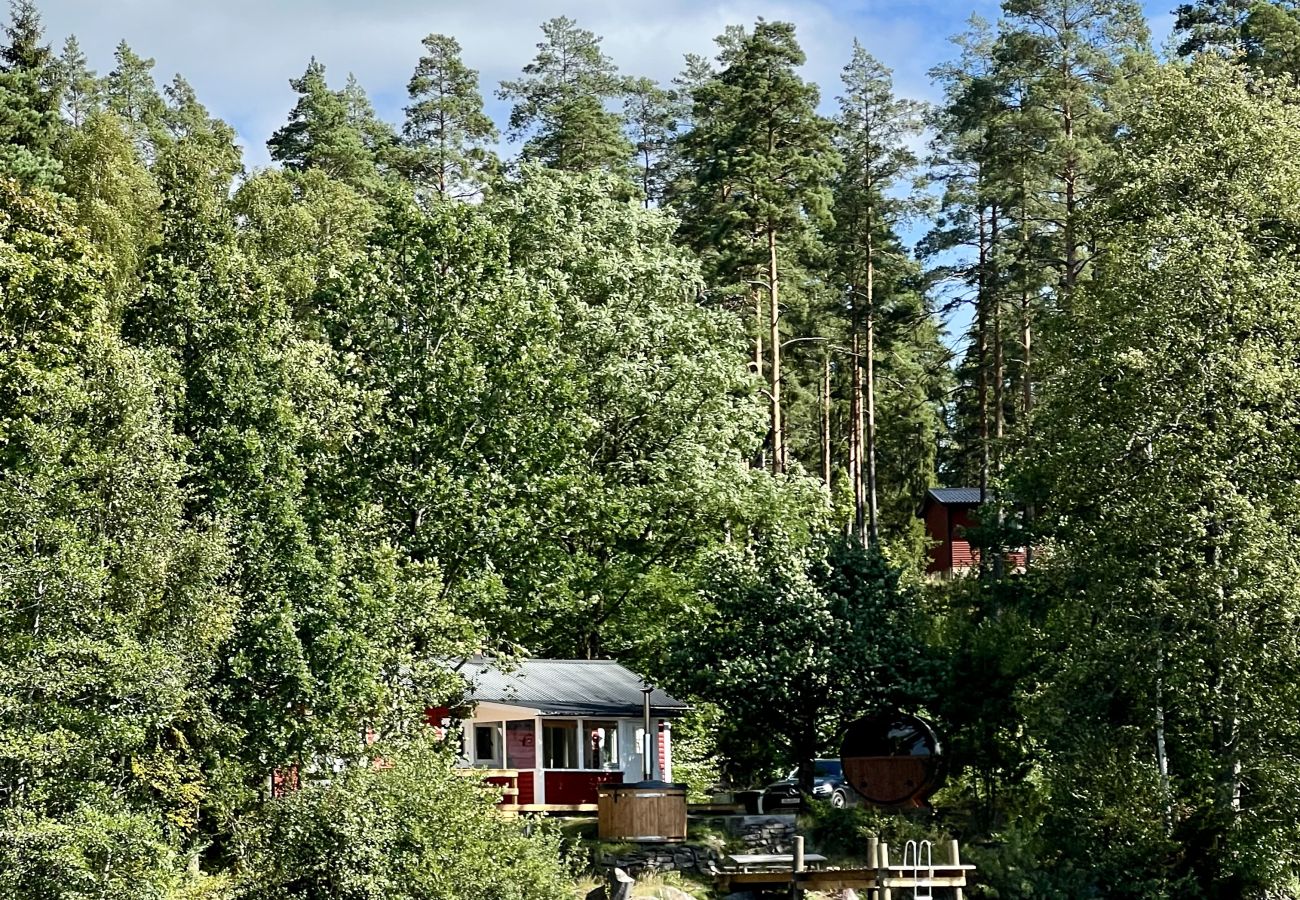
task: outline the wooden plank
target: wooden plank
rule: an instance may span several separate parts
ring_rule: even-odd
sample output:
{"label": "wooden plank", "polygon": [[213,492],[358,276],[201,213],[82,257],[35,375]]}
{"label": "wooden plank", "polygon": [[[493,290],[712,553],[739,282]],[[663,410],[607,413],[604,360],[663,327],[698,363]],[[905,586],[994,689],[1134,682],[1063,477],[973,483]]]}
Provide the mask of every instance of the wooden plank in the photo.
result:
{"label": "wooden plank", "polygon": [[[792,854],[744,854],[738,853],[726,856],[725,861],[740,867],[751,866],[793,866],[796,857]],[[805,853],[803,858],[806,863],[827,862],[826,857],[815,853]]]}
{"label": "wooden plank", "polygon": [[688,803],[688,814],[729,814],[742,812],[744,808],[743,804],[735,803]]}
{"label": "wooden plank", "polygon": [[795,873],[789,870],[720,873],[719,879],[726,887],[797,884],[805,890],[831,891],[836,890],[869,890],[881,888],[898,889],[929,886],[947,888],[967,887],[965,871],[941,875],[938,870],[933,877],[889,876],[881,878],[875,869],[821,869]]}
{"label": "wooden plank", "polygon": [[588,803],[586,804],[518,804],[515,808],[523,812],[564,813],[593,813],[598,811],[598,804]]}
{"label": "wooden plank", "polygon": [[672,788],[656,789],[636,788],[620,790],[602,785],[598,794],[598,834],[602,840],[630,840],[675,842],[685,840],[687,820],[685,790]]}
{"label": "wooden plank", "polygon": [[519,770],[515,769],[499,769],[475,767],[472,766],[468,767],[458,767],[451,769],[455,774],[466,776],[477,776],[485,778],[497,778],[516,779],[519,774]]}
{"label": "wooden plank", "polygon": [[786,871],[748,872],[722,872],[718,877],[732,884],[754,885],[769,884],[775,885],[790,884],[793,872]]}
{"label": "wooden plank", "polygon": [[[919,871],[928,872],[974,871],[977,867],[970,864],[935,863],[934,865],[921,866]],[[897,873],[901,875],[905,873],[914,873],[918,867],[894,865],[887,867],[886,871],[890,873]]]}

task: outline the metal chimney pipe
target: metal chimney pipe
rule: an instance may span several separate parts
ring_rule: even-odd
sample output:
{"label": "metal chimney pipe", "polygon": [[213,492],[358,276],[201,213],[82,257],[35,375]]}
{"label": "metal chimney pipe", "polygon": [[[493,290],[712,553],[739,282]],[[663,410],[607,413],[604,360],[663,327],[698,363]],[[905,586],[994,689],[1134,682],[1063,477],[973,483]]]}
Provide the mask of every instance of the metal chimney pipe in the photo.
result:
{"label": "metal chimney pipe", "polygon": [[643,708],[644,724],[642,753],[643,757],[643,781],[650,781],[653,773],[651,750],[653,745],[651,731],[651,695],[653,688],[647,687],[642,689],[643,697]]}

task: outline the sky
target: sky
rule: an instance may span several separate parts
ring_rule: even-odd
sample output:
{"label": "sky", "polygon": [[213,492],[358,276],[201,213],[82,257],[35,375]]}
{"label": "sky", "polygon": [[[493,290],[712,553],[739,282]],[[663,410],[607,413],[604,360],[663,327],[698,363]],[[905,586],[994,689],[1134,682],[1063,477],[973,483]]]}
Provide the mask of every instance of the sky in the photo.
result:
{"label": "sky", "polygon": [[[462,42],[464,62],[479,71],[489,113],[503,129],[510,109],[493,95],[501,79],[513,78],[534,55],[542,21],[565,14],[604,38],[603,47],[624,73],[668,82],[680,69],[684,53],[713,54],[713,39],[729,24],[751,24],[757,17],[794,22],[808,59],[804,75],[821,85],[825,111],[833,109],[841,68],[848,60],[854,38],[894,71],[897,93],[921,100],[938,99],[927,72],[952,56],[949,40],[974,13],[996,20],[998,0],[560,0],[38,0],[49,40],[58,47],[67,35],[75,34],[99,75],[113,69],[113,48],[124,38],[139,55],[154,58],[160,87],[178,72],[189,80],[208,109],[236,127],[250,167],[269,164],[265,141],[285,120],[296,99],[288,81],[302,73],[313,54],[326,66],[329,83],[341,89],[349,73],[355,74],[383,118],[400,124],[407,80],[421,52],[420,39],[431,32],[450,34]],[[1169,32],[1173,0],[1145,3],[1157,46]]]}

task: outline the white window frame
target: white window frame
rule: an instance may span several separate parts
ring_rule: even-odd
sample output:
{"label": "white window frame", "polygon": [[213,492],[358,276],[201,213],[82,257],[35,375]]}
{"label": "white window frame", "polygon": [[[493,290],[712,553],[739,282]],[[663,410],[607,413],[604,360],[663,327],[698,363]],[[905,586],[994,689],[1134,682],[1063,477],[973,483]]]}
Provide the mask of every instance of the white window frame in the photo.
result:
{"label": "white window frame", "polygon": [[[472,764],[479,767],[500,769],[504,767],[505,759],[505,723],[501,720],[477,720],[472,722],[471,733],[469,737]],[[494,727],[494,744],[496,751],[496,758],[480,759],[478,755],[478,731],[480,727]]]}
{"label": "white window frame", "polygon": [[582,771],[605,772],[622,771],[622,757],[620,743],[622,730],[618,718],[579,718],[579,735],[580,751],[585,762],[590,749],[587,740],[587,723],[613,723],[612,735],[606,735],[606,744],[613,747],[613,757],[612,768],[589,768]]}
{"label": "white window frame", "polygon": [[[622,719],[615,717],[545,717],[541,719],[543,732],[547,723],[576,722],[579,763],[585,764],[574,768],[552,768],[546,765],[546,755],[544,747],[538,758],[543,772],[567,772],[602,773],[623,772],[623,764],[621,742],[624,724]],[[612,722],[614,727],[612,736],[615,758],[612,768],[589,768],[585,766],[589,749],[585,746],[587,721],[600,722]]]}

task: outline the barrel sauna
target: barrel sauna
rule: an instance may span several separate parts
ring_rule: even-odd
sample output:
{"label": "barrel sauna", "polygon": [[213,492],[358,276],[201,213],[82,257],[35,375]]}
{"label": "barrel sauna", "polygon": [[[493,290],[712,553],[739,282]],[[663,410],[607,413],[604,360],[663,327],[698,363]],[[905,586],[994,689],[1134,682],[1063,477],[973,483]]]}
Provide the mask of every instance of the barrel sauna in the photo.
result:
{"label": "barrel sauna", "polygon": [[940,743],[932,728],[925,720],[909,714],[888,714],[859,719],[849,726],[841,747],[841,760],[845,781],[870,804],[883,807],[921,807],[942,784],[944,774]]}
{"label": "barrel sauna", "polygon": [[686,785],[651,781],[601,785],[598,790],[598,837],[603,841],[654,842],[680,842],[686,839],[687,807]]}

